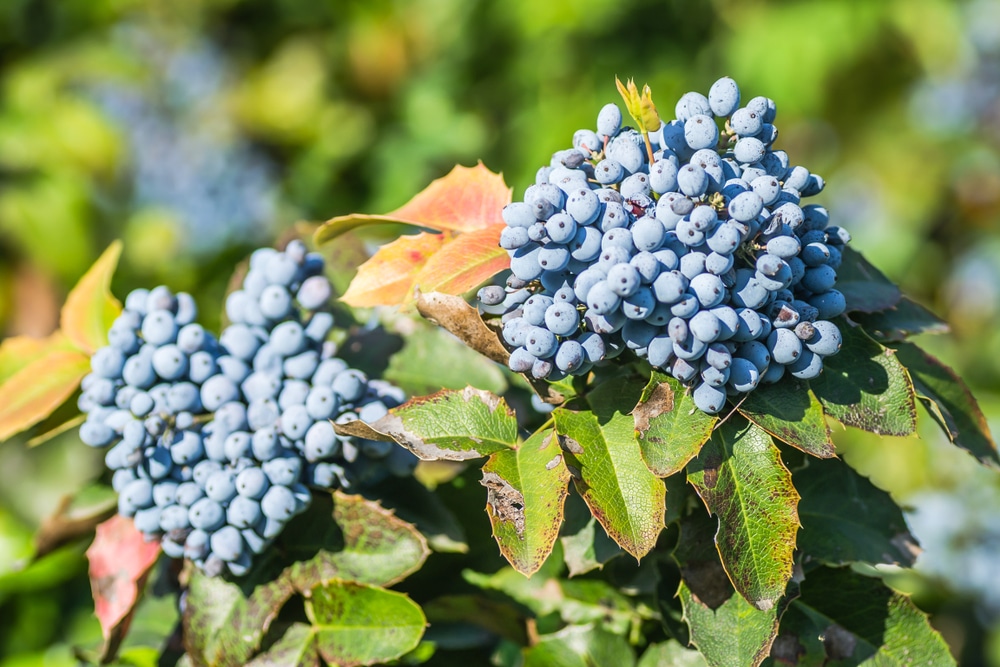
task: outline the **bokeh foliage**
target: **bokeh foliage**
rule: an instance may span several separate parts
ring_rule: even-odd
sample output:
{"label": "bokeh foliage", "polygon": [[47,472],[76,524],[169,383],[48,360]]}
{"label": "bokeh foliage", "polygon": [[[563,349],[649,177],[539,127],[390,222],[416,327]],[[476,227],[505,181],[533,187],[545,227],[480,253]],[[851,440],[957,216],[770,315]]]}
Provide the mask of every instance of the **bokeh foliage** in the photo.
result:
{"label": "bokeh foliage", "polygon": [[[828,180],[822,200],[854,237],[854,244],[908,294],[952,323],[954,335],[918,341],[950,363],[971,385],[996,429],[1000,411],[1000,134],[1000,3],[995,0],[630,1],[565,0],[492,3],[455,0],[300,2],[293,0],[11,0],[0,4],[0,333],[45,335],[55,328],[64,294],[113,238],[126,240],[115,293],[157,281],[194,293],[209,319],[217,313],[231,268],[255,243],[269,243],[299,220],[320,220],[354,211],[382,212],[394,209],[455,164],[482,161],[522,193],[537,168],[580,127],[590,127],[599,106],[615,98],[614,75],[647,82],[664,101],[729,74],[751,95],[764,94],[778,100],[781,147]],[[33,566],[33,576],[6,576],[32,551],[31,534],[65,494],[99,476],[102,463],[70,433],[29,452],[18,438],[0,445],[0,618],[0,655],[17,664],[75,664],[68,647],[100,639],[90,608],[81,550],[69,545]],[[944,448],[928,419],[922,419],[920,440],[883,438],[882,447],[855,431],[833,434],[847,460],[901,500],[918,500],[930,490],[979,489],[919,507],[931,527],[1000,505],[1000,493],[968,458]],[[939,627],[967,660],[982,659],[989,614],[971,615],[967,601],[923,579],[896,582],[938,613]],[[940,541],[963,539],[986,555],[1000,532],[995,520],[974,519],[962,530],[934,534]],[[474,533],[469,539],[482,572],[498,567],[492,541]],[[941,574],[971,568],[935,552],[926,556]],[[974,580],[951,583],[975,590]],[[151,612],[148,623],[167,622]]]}

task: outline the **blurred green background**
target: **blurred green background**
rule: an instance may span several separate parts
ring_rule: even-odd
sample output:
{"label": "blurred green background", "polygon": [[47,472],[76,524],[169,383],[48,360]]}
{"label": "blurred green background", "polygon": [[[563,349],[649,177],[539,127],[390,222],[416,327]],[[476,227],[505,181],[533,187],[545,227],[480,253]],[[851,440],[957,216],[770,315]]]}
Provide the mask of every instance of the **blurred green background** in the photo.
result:
{"label": "blurred green background", "polygon": [[[828,181],[820,200],[853,235],[854,245],[913,297],[951,322],[953,334],[918,341],[957,369],[975,391],[996,432],[1000,421],[1000,0],[772,0],[570,0],[486,2],[447,0],[300,2],[296,0],[5,0],[0,3],[0,335],[45,335],[57,326],[59,306],[69,288],[112,239],[126,240],[115,292],[161,283],[194,293],[212,326],[233,265],[256,245],[270,243],[300,220],[318,221],[351,211],[384,212],[397,206],[455,165],[482,161],[521,193],[553,151],[568,146],[574,129],[593,126],[600,106],[616,99],[615,75],[649,83],[663,115],[670,116],[677,96],[690,89],[705,91],[718,76],[733,75],[748,97],[765,94],[778,102],[779,147]],[[1000,664],[1000,491],[996,477],[944,443],[924,414],[920,439],[881,439],[838,428],[835,438],[845,458],[910,509],[911,525],[925,547],[917,571],[891,579],[928,611],[964,665]],[[14,575],[32,552],[31,536],[62,498],[101,475],[101,458],[70,433],[30,450],[22,436],[0,446],[0,665],[74,664],[71,645],[94,645],[98,638],[79,548],[45,571]],[[160,623],[172,624],[168,604]]]}

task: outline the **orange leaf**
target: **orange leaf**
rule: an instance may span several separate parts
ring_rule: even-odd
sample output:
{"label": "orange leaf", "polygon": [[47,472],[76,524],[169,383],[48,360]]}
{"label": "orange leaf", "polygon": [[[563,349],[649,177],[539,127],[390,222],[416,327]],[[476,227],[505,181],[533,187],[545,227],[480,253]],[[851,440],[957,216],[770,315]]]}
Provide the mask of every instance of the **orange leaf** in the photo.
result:
{"label": "orange leaf", "polygon": [[418,271],[428,260],[430,256],[442,247],[452,234],[422,233],[414,235],[403,236],[383,246],[367,261],[360,268],[341,300],[354,307],[369,307],[379,305],[393,305],[407,302],[413,299],[414,280]]}
{"label": "orange leaf", "polygon": [[480,162],[474,167],[455,166],[449,174],[436,180],[399,209],[383,215],[354,214],[336,217],[321,225],[315,235],[315,243],[322,244],[349,230],[370,224],[401,223],[414,225],[438,231],[467,232],[502,223],[500,212],[512,199],[512,190],[505,184],[502,175],[493,173]]}
{"label": "orange leaf", "polygon": [[66,335],[81,351],[92,354],[99,348],[107,344],[107,333],[113,321],[121,313],[121,304],[110,292],[110,283],[121,253],[122,245],[121,241],[114,241],[74,287],[69,294],[61,312],[61,328]]}
{"label": "orange leaf", "polygon": [[500,224],[479,230],[458,235],[430,257],[416,276],[415,284],[423,292],[437,291],[452,295],[462,294],[481,284],[509,266],[510,260],[506,250],[499,247],[499,237],[504,225]]}
{"label": "orange leaf", "polygon": [[61,331],[57,331],[46,338],[37,338],[26,336],[18,336],[5,339],[0,344],[0,386],[11,377],[30,363],[56,350],[63,350],[68,351],[76,349],[65,337]]}
{"label": "orange leaf", "polygon": [[128,618],[137,603],[145,577],[155,563],[160,551],[159,542],[146,542],[141,533],[135,528],[132,520],[117,515],[97,526],[95,539],[87,551],[92,592],[95,604],[95,613],[100,622],[104,639],[108,641],[117,627]]}
{"label": "orange leaf", "polygon": [[79,351],[55,349],[28,364],[15,373],[0,386],[0,442],[33,425],[48,416],[74,392],[82,378],[90,371],[89,357]]}

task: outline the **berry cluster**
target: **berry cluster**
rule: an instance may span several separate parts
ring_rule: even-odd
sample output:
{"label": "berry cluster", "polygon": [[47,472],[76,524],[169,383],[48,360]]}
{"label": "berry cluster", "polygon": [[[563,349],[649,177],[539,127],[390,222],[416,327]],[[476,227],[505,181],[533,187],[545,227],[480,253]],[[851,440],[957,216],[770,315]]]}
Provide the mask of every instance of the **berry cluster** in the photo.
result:
{"label": "berry cluster", "polygon": [[787,372],[798,379],[810,379],[821,373],[823,357],[838,352],[842,335],[831,319],[845,311],[845,298],[834,287],[848,233],[829,224],[826,208],[800,201],[823,190],[823,178],[791,164],[785,151],[775,150],[775,102],[758,96],[740,108],[740,92],[734,80],[725,77],[714,83],[707,97],[690,91],[677,102],[676,118],[648,135],[623,126],[619,107],[609,103],[599,112],[596,132],[585,128],[574,133],[572,148],[556,152],[521,201],[505,206],[500,244],[512,257],[507,289],[494,285],[479,291],[484,312],[503,315],[503,338],[512,348],[510,369],[553,380],[586,373],[593,365],[629,349],[693,388],[694,403],[706,413],[720,412],[728,396],[751,391],[762,382],[775,382]]}
{"label": "berry cluster", "polygon": [[312,502],[308,485],[324,488],[349,487],[356,467],[364,458],[379,459],[391,473],[408,475],[416,459],[403,448],[337,435],[332,422],[374,421],[405,399],[397,388],[349,368],[326,338],[334,323],[331,314],[320,310],[332,293],[321,256],[307,253],[304,244],[294,240],[283,253],[267,248],[254,252],[242,289],[230,293],[225,308],[231,323],[217,340],[196,323],[196,306],[189,294],[172,294],[166,287],[132,291],[109,333],[109,345],[94,353],[91,373],[83,381],[79,406],[87,415],[79,436],[88,445],[108,448],[105,463],[114,471],[113,486],[119,494],[119,513],[134,518],[136,527],[151,539],[158,538],[169,557],[188,557],[209,574],[220,574],[224,568],[239,576],[248,570],[253,556],[267,547],[288,521]]}

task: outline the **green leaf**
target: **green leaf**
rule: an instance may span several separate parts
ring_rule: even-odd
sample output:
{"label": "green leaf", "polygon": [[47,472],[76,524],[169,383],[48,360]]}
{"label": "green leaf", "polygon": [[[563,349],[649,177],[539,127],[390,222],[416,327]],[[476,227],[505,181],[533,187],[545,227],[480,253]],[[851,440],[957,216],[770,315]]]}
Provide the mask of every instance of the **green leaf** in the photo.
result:
{"label": "green leaf", "polygon": [[517,445],[517,424],[515,415],[502,398],[482,390],[467,387],[461,391],[446,390],[427,396],[412,399],[370,425],[360,421],[334,426],[338,433],[370,439],[393,441],[408,449],[424,461],[441,459],[459,461],[484,457],[499,451],[514,449]]}
{"label": "green leaf", "polygon": [[593,516],[586,504],[577,493],[571,493],[565,504],[565,519],[562,527],[560,539],[563,548],[564,558],[570,576],[575,576],[600,568],[611,559],[622,554],[623,550],[608,536],[606,532]]}
{"label": "green leaf", "polygon": [[437,629],[444,625],[454,625],[460,628],[472,626],[484,629],[496,637],[500,637],[520,645],[528,644],[528,639],[524,616],[513,604],[488,598],[478,595],[446,595],[435,599],[424,605],[424,612],[432,626]]}
{"label": "green leaf", "polygon": [[798,547],[807,557],[831,564],[841,564],[858,561],[874,564],[889,563],[911,566],[919,550],[914,538],[909,532],[901,510],[886,492],[878,488],[839,459],[820,461],[809,461],[809,465],[793,472],[793,482],[802,497],[798,509],[803,528],[798,537]]}
{"label": "green leaf", "polygon": [[281,538],[285,552],[298,560],[285,572],[299,590],[306,590],[317,582],[339,579],[377,585],[390,585],[400,581],[419,569],[430,553],[426,541],[414,526],[402,520],[376,502],[360,496],[334,491],[331,520],[330,503],[320,496],[314,499],[313,508],[289,523]]}
{"label": "green leaf", "polygon": [[698,457],[688,467],[688,478],[711,513],[719,518],[719,526],[715,541],[724,566],[735,588],[754,606],[762,610],[772,609],[783,594],[790,578],[798,519],[796,508],[799,496],[792,484],[791,474],[782,463],[779,451],[765,431],[741,418],[731,419],[717,429]]}
{"label": "green leaf", "polygon": [[246,667],[282,667],[292,665],[299,667],[317,667],[321,665],[313,637],[313,628],[303,623],[293,623],[284,633],[266,652],[262,653],[248,663]]}
{"label": "green leaf", "polygon": [[344,667],[379,664],[400,657],[417,646],[424,632],[426,620],[419,606],[403,594],[371,586],[347,582],[337,582],[314,588],[306,600],[306,612],[312,625],[312,633],[317,651],[326,662]]}
{"label": "green leaf", "polygon": [[562,438],[568,464],[573,475],[576,488],[609,536],[638,560],[651,550],[664,526],[665,486],[644,464],[634,430],[634,420],[628,413],[635,402],[634,384],[625,378],[604,382],[588,399],[595,411],[577,411],[561,408],[554,411],[556,430]]}
{"label": "green leaf", "polygon": [[900,289],[860,254],[849,246],[842,248],[842,262],[838,270],[836,289],[842,292],[846,300],[848,312],[860,311],[866,313],[872,313],[892,308],[899,302],[901,295]]}
{"label": "green leaf", "polygon": [[697,409],[690,394],[680,382],[666,374],[654,371],[632,413],[643,459],[651,471],[659,477],[667,477],[681,470],[698,452],[711,435],[718,418]]}
{"label": "green leaf", "polygon": [[890,342],[898,342],[916,334],[933,334],[948,333],[950,326],[927,309],[904,295],[893,308],[872,313],[855,313],[850,317],[877,339]]}
{"label": "green leaf", "polygon": [[[412,396],[427,394],[443,389],[460,389],[469,386],[499,394],[505,393],[508,385],[502,368],[476,352],[440,328],[421,325],[405,337],[403,349],[392,355],[383,377],[399,386]],[[442,359],[447,359],[449,363],[442,363]]]}
{"label": "green leaf", "polygon": [[836,455],[829,428],[825,419],[822,406],[807,384],[787,376],[777,383],[761,386],[746,395],[739,406],[739,412],[771,435],[786,443],[818,458],[829,458]]}
{"label": "green leaf", "polygon": [[541,636],[539,643],[524,651],[524,667],[594,667],[599,666],[632,667],[636,662],[635,653],[624,637],[590,626],[570,626],[556,633]]}
{"label": "green leaf", "polygon": [[298,559],[272,580],[257,581],[268,565],[265,558],[240,586],[196,571],[191,579],[183,622],[186,647],[201,665],[242,665],[258,648],[263,637],[288,599],[297,591],[303,593],[330,581],[348,578],[365,583],[386,584],[398,581],[420,567],[428,552],[426,543],[415,529],[372,501],[336,492],[332,511],[330,500],[318,495],[309,511],[293,520],[282,535],[283,552]]}
{"label": "green leaf", "polygon": [[515,569],[526,576],[531,576],[540,568],[551,552],[563,520],[563,512],[570,476],[555,434],[552,429],[544,429],[534,434],[514,450],[505,450],[494,453],[483,467],[481,484],[487,488],[487,512],[502,554]]}
{"label": "green leaf", "polygon": [[988,424],[977,402],[962,379],[949,367],[911,343],[899,343],[894,346],[898,359],[907,369],[920,399],[939,423],[952,443],[968,451],[981,462],[996,466],[1000,461]]}
{"label": "green leaf", "polygon": [[650,645],[643,654],[636,667],[707,667],[707,663],[704,657],[697,651],[686,649],[678,642],[673,640]]}
{"label": "green leaf", "polygon": [[824,359],[824,371],[818,378],[810,381],[811,388],[822,404],[826,413],[844,424],[881,435],[911,435],[916,429],[916,410],[913,384],[909,375],[894,353],[873,340],[860,329],[839,321],[844,343],[839,353]]}
{"label": "green leaf", "polygon": [[[783,623],[782,634],[793,631],[799,632],[799,642],[806,651],[814,651],[801,657],[805,664],[813,664],[822,659],[847,662],[836,664],[859,665],[866,667],[913,667],[920,665],[948,666],[956,664],[942,638],[931,626],[926,616],[905,596],[891,590],[878,579],[864,576],[846,568],[820,568],[808,573],[801,585],[801,597],[793,603],[793,608],[802,615],[791,616],[788,628]],[[815,637],[822,637],[822,655],[816,655]]]}
{"label": "green leaf", "polygon": [[679,593],[684,610],[684,617],[690,629],[691,643],[696,646],[710,667],[728,667],[739,666],[757,667],[768,655],[777,633],[779,619],[778,606],[762,612],[755,608],[736,592],[721,605],[714,609],[701,601],[691,590],[686,582],[682,582]]}

